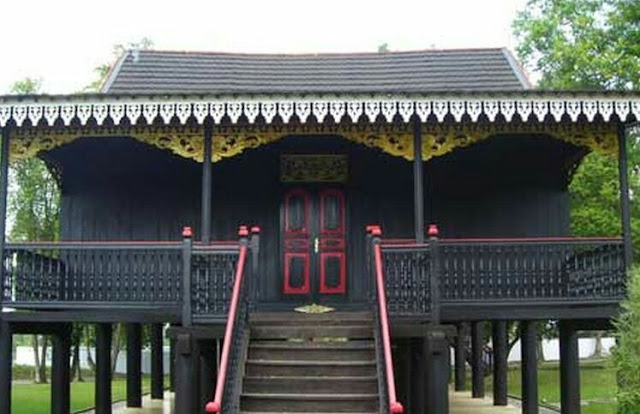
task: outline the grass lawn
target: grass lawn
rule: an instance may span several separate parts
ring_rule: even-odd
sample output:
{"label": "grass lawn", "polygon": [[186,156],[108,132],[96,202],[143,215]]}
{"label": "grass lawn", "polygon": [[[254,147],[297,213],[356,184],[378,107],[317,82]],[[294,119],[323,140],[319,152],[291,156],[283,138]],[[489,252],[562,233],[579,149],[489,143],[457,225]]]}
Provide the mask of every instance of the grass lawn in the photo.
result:
{"label": "grass lawn", "polygon": [[[12,393],[12,413],[17,414],[46,414],[50,413],[50,394],[51,388],[50,384],[28,384],[19,383],[13,384]],[[93,381],[89,381],[80,383],[74,382],[71,385],[71,408],[72,412],[88,409],[94,407],[94,393],[95,385]],[[112,393],[114,401],[122,400],[126,398],[126,382],[124,378],[115,378],[112,383]],[[146,375],[143,379],[143,392],[146,393],[150,391],[150,378]]]}
{"label": "grass lawn", "polygon": [[[615,414],[617,405],[615,401],[616,387],[616,379],[615,370],[607,360],[603,361],[582,361],[580,370],[581,398],[583,402],[582,414]],[[546,362],[539,365],[538,376],[539,397],[541,403],[558,407],[560,406],[559,366],[558,362]],[[510,365],[508,376],[508,395],[521,396],[521,373],[519,365]],[[485,380],[487,397],[492,395],[492,378],[488,376]]]}

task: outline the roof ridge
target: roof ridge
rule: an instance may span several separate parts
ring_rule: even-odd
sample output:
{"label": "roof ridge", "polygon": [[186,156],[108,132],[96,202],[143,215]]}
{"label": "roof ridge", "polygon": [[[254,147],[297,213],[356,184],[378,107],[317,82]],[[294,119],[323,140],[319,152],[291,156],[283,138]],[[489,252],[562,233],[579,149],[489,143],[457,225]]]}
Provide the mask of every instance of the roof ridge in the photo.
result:
{"label": "roof ridge", "polygon": [[382,52],[369,51],[353,52],[323,52],[315,53],[311,52],[289,53],[253,52],[236,52],[214,51],[187,50],[157,49],[135,49],[139,54],[164,54],[197,55],[234,56],[261,57],[325,57],[329,57],[334,56],[338,57],[359,56],[376,56],[429,53],[481,52],[500,52],[506,47],[470,47],[468,48],[443,48],[421,49],[402,50]]}

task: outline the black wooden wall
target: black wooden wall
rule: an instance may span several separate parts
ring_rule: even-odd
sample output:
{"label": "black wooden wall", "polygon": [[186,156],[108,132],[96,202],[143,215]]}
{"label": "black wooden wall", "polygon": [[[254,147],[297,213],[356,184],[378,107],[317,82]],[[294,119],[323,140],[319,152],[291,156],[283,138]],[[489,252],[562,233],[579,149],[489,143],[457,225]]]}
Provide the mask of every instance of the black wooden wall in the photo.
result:
{"label": "black wooden wall", "polygon": [[[213,236],[217,239],[234,239],[239,224],[260,225],[262,230],[261,270],[261,291],[267,301],[281,300],[280,239],[280,207],[282,194],[288,187],[279,181],[279,154],[284,153],[345,153],[349,155],[350,181],[342,185],[347,195],[348,283],[349,300],[355,301],[363,299],[364,229],[367,224],[381,224],[386,237],[400,238],[413,236],[413,182],[411,162],[335,137],[305,137],[286,137],[275,143],[214,164],[213,173]],[[546,137],[497,137],[425,163],[425,223],[438,223],[443,237],[487,237],[556,236],[569,234],[569,203],[566,178],[569,162],[581,151],[575,147]],[[62,194],[61,239],[66,240],[179,240],[183,225],[192,225],[198,237],[200,221],[201,165],[128,138],[85,138],[51,151],[49,155],[62,169]]]}

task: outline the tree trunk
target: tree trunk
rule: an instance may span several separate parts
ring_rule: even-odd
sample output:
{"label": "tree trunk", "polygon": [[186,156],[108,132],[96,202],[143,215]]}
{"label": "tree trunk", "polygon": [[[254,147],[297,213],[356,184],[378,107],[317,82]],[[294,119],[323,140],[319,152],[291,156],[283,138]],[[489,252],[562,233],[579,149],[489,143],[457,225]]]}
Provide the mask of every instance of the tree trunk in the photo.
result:
{"label": "tree trunk", "polygon": [[111,358],[112,368],[111,366],[112,375],[114,374],[117,366],[117,361],[121,348],[122,326],[121,324],[116,324],[113,335],[112,352]]}
{"label": "tree trunk", "polygon": [[89,365],[90,370],[95,371],[95,363],[92,356],[91,352],[91,348],[89,343],[87,343],[86,345],[87,357],[86,356],[87,363],[88,367]]}
{"label": "tree trunk", "polygon": [[603,354],[603,349],[602,342],[603,332],[601,331],[597,331],[595,337],[595,342],[596,340],[594,353],[592,357],[592,358],[597,359],[598,359],[602,358]]}
{"label": "tree trunk", "polygon": [[543,339],[541,338],[537,340],[536,347],[537,358],[538,362],[544,362],[545,360],[543,348]]}
{"label": "tree trunk", "polygon": [[83,382],[84,380],[82,376],[82,373],[80,361],[80,336],[76,335],[73,339],[74,340],[73,347],[72,364],[71,369],[72,381],[75,380],[79,382]]}
{"label": "tree trunk", "polygon": [[42,336],[41,356],[40,360],[41,364],[39,368],[40,372],[40,374],[39,375],[42,383],[46,383],[48,382],[47,375],[46,366],[47,368],[46,360],[48,345],[48,337],[46,336]]}
{"label": "tree trunk", "polygon": [[41,383],[42,381],[40,374],[40,362],[39,343],[39,339],[37,335],[32,335],[32,344],[34,355],[34,383]]}

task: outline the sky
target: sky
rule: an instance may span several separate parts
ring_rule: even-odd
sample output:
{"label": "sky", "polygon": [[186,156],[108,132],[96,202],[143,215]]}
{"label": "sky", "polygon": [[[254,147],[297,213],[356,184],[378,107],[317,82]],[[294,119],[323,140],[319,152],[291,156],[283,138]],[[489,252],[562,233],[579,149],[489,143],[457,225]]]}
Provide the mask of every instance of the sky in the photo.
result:
{"label": "sky", "polygon": [[43,93],[77,93],[96,78],[94,67],[114,61],[113,49],[115,45],[136,42],[145,37],[152,40],[156,50],[183,50],[260,53],[374,52],[385,42],[392,51],[459,48],[506,47],[514,51],[517,42],[512,35],[511,24],[519,10],[525,7],[526,0],[321,0],[317,1],[291,0],[155,0],[111,0],[107,1],[83,0],[4,0],[0,6],[0,46],[0,94],[7,93],[14,81],[29,77],[41,79]]}

